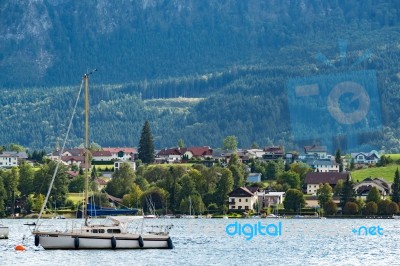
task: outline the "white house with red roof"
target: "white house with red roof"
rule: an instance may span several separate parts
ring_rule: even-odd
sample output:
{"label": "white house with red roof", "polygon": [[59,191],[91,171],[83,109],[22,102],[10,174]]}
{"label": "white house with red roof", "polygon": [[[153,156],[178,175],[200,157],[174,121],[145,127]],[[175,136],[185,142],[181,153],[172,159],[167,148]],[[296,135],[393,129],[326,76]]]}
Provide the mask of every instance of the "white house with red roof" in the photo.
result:
{"label": "white house with red roof", "polygon": [[134,161],[136,158],[138,153],[136,149],[137,148],[121,147],[111,147],[109,148],[103,148],[103,151],[107,151],[111,153],[111,160],[128,161]]}
{"label": "white house with red roof", "polygon": [[100,151],[91,151],[93,161],[111,161],[113,159],[112,154],[110,151],[102,150]]}

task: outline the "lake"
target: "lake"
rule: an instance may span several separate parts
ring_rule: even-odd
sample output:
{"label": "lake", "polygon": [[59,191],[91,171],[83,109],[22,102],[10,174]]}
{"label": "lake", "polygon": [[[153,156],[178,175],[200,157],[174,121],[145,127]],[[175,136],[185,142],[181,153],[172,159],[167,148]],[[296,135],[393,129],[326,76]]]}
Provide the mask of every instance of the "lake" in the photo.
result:
{"label": "lake", "polygon": [[[302,265],[400,265],[398,254],[400,247],[400,220],[388,219],[151,219],[144,221],[149,225],[163,225],[174,224],[170,234],[175,246],[174,250],[52,250],[47,251],[34,246],[34,239],[25,223],[35,221],[19,219],[13,220],[3,218],[2,223],[10,227],[10,235],[8,240],[0,240],[0,265],[149,265]],[[51,220],[45,221],[59,228],[64,228],[71,220]],[[17,244],[22,244],[28,249],[23,252],[13,250]]]}

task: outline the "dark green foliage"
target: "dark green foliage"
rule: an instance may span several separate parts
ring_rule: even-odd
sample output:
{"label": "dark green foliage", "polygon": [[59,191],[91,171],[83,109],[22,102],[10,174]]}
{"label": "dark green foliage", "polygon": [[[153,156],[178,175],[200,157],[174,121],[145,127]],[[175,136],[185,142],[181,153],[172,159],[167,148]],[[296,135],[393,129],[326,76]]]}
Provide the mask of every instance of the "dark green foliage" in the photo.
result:
{"label": "dark green foliage", "polygon": [[358,203],[352,202],[346,202],[346,204],[344,206],[343,210],[343,214],[349,215],[353,215],[358,214],[359,210],[359,208],[357,204]]}
{"label": "dark green foliage", "polygon": [[337,212],[337,204],[332,200],[328,200],[323,206],[323,207],[325,214],[330,215],[335,215]]}
{"label": "dark green foliage", "polygon": [[377,203],[381,200],[381,195],[379,191],[376,187],[372,187],[370,191],[367,196],[366,202],[372,202],[370,201]]}
{"label": "dark green foliage", "polygon": [[320,184],[320,188],[317,190],[317,194],[319,205],[320,206],[323,208],[327,202],[331,201],[332,199],[332,188],[328,183],[324,184],[325,185]]}
{"label": "dark green foliage", "polygon": [[85,183],[85,179],[83,175],[79,175],[70,181],[68,187],[69,192],[76,193],[82,193],[84,190]]}
{"label": "dark green foliage", "polygon": [[135,173],[131,167],[129,163],[122,163],[119,170],[113,173],[112,178],[107,184],[106,189],[105,189],[107,193],[113,196],[121,198],[126,194],[128,194],[129,190],[133,184],[135,180]]}
{"label": "dark green foliage", "polygon": [[398,213],[399,212],[399,208],[398,204],[394,202],[390,202],[388,206],[386,207],[386,211],[387,215],[393,215]]}
{"label": "dark green foliage", "polygon": [[338,165],[339,163],[339,172],[343,172],[343,161],[341,157],[341,153],[339,148],[336,152],[335,157],[335,161]]}
{"label": "dark green foliage", "polygon": [[367,215],[376,215],[378,211],[378,207],[377,203],[373,202],[375,201],[369,201],[371,202],[367,202],[365,206],[365,211],[363,212]]}
{"label": "dark green foliage", "polygon": [[394,181],[392,185],[392,194],[391,198],[393,202],[399,203],[400,201],[400,176],[398,168],[397,167],[395,174]]}
{"label": "dark green foliage", "polygon": [[389,207],[390,203],[392,202],[388,200],[380,200],[378,203],[378,213],[381,215],[389,215],[389,210],[390,212],[392,207]]}
{"label": "dark green foliage", "polygon": [[343,184],[343,187],[340,192],[340,205],[341,205],[343,209],[345,205],[348,202],[353,202],[355,201],[356,193],[354,189],[353,188],[353,183],[350,179],[350,177],[349,176]]}
{"label": "dark green foliage", "polygon": [[146,120],[143,126],[139,144],[138,155],[138,159],[139,159],[144,163],[148,164],[153,162],[154,160],[154,144],[153,137],[151,131],[149,122]]}
{"label": "dark green foliage", "polygon": [[300,190],[296,189],[290,189],[286,191],[286,195],[283,203],[284,205],[285,210],[289,210],[288,211],[292,210],[296,212],[300,210],[301,208],[305,206],[305,200],[303,194]]}

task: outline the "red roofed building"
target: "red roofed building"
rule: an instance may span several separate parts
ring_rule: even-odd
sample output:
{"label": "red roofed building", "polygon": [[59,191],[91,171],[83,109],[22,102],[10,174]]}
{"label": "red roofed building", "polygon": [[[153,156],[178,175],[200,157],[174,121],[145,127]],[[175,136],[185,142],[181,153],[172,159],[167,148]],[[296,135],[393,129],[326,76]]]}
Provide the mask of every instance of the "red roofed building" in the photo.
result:
{"label": "red roofed building", "polygon": [[111,153],[111,160],[130,161],[134,161],[137,157],[138,152],[137,151],[135,148],[130,148],[124,147],[120,148],[118,147],[114,148],[109,147],[111,148],[103,148],[103,151],[107,151]]}
{"label": "red roofed building", "polygon": [[351,181],[351,176],[349,172],[310,172],[306,174],[305,180],[304,182],[307,188],[307,189],[306,193],[309,194],[316,195],[316,193],[319,188],[319,184],[323,184],[327,183],[334,189],[339,180],[343,180],[343,182],[347,180],[348,176],[349,177]]}

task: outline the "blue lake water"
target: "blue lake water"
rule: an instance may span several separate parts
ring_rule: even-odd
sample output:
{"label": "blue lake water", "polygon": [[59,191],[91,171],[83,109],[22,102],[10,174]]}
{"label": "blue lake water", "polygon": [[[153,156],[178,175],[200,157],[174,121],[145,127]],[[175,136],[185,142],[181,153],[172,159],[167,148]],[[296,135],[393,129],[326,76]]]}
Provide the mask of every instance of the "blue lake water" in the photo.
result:
{"label": "blue lake water", "polygon": [[[30,234],[29,227],[23,224],[35,220],[9,220],[5,219],[1,222],[10,227],[10,235],[8,240],[0,240],[0,265],[178,265],[326,265],[400,265],[399,253],[400,249],[400,220],[382,219],[326,219],[322,220],[294,219],[163,219],[146,220],[146,224],[175,225],[170,233],[175,246],[173,250],[60,250],[48,251],[35,247],[33,238]],[[258,233],[250,240],[246,240],[246,236],[242,235],[229,236],[226,231],[226,227],[231,224],[243,226],[247,224],[245,233],[249,235],[250,229],[260,222],[263,227],[272,224],[268,229],[271,235]],[[56,228],[63,228],[72,220],[48,220]],[[28,249],[23,252],[13,250],[17,244],[22,244]],[[273,237],[274,229],[278,228],[280,221],[281,231],[279,235]],[[229,233],[236,233],[231,225]]]}

